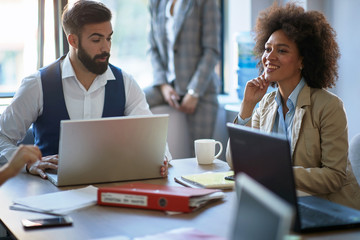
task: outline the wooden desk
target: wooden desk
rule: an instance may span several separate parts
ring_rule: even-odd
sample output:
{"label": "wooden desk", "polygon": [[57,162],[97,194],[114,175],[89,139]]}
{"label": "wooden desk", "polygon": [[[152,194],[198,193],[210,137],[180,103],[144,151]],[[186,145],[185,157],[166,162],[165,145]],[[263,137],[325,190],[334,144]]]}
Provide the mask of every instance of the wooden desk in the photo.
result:
{"label": "wooden desk", "polygon": [[[186,227],[193,227],[205,232],[225,237],[229,236],[235,197],[235,191],[226,191],[226,196],[225,200],[212,203],[201,209],[192,213],[173,215],[167,215],[163,212],[159,211],[115,207],[97,206],[93,206],[75,211],[68,214],[74,219],[74,224],[70,227],[52,228],[32,230],[25,231],[19,221],[24,218],[37,218],[48,217],[49,215],[19,211],[8,210],[12,203],[12,199],[20,197],[30,196],[70,189],[70,187],[64,188],[57,188],[47,180],[43,180],[36,176],[33,176],[26,173],[20,173],[19,175],[5,183],[0,189],[0,218],[9,230],[13,233],[15,237],[22,240],[31,239],[92,239],[119,236],[138,237],[162,232],[177,228]],[[157,179],[143,181],[149,183],[179,186],[174,180],[174,176],[210,171],[228,171],[230,167],[224,162],[217,159],[213,165],[198,165],[195,159],[181,159],[179,160],[173,160],[169,169],[169,177],[166,179]],[[340,231],[304,235],[302,239],[360,239],[360,229],[356,230]],[[104,186],[117,185],[121,183],[113,183],[109,184],[99,184],[94,186]]]}

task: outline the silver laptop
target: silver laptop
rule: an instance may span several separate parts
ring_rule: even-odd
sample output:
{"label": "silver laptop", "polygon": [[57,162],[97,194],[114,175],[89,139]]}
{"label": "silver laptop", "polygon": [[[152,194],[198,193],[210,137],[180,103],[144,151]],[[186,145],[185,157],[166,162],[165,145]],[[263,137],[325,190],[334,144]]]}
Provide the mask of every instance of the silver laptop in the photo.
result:
{"label": "silver laptop", "polygon": [[134,116],[103,118],[87,120],[65,120],[61,121],[60,139],[59,146],[59,160],[57,173],[47,172],[48,179],[57,186],[61,186],[110,182],[156,178],[161,178],[160,167],[163,163],[165,154],[169,114],[160,114],[158,115]]}
{"label": "silver laptop", "polygon": [[284,240],[286,235],[289,234],[291,228],[294,215],[294,210],[292,206],[259,183],[244,173],[239,173],[236,177],[236,188],[237,197],[230,240],[262,240],[267,239],[280,240]]}

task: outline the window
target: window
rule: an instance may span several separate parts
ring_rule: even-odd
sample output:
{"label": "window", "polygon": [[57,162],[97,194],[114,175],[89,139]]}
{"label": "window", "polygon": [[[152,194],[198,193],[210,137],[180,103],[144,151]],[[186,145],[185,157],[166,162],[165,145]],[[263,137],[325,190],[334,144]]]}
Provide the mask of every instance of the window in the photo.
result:
{"label": "window", "polygon": [[[1,0],[0,19],[2,23],[2,31],[4,35],[0,40],[0,97],[11,97],[18,88],[23,78],[35,72],[38,68],[51,62],[55,59],[54,32],[54,27],[53,6],[51,1],[46,1],[32,0]],[[45,59],[41,62],[38,54],[40,45],[39,17],[39,6],[44,7],[44,39],[43,46]]]}
{"label": "window", "polygon": [[17,89],[23,77],[28,74],[36,70],[37,58],[37,18],[37,0],[2,0],[0,10],[0,22],[2,22],[2,36],[0,39],[0,92],[3,96],[9,95]]}
{"label": "window", "polygon": [[[65,52],[67,52],[67,44],[66,39],[62,41],[56,41],[56,36],[58,28],[62,34],[61,21],[60,19],[63,6],[66,4],[67,0],[56,0],[52,1],[38,0],[1,0],[0,19],[3,23],[11,23],[7,25],[3,24],[5,29],[6,37],[0,38],[0,96],[11,96],[17,89],[20,85],[22,79],[28,75],[34,73],[37,69],[50,63]],[[109,7],[113,14],[112,20],[114,31],[110,62],[120,67],[125,71],[133,76],[141,87],[149,86],[152,82],[152,69],[150,60],[147,54],[148,46],[148,30],[150,19],[148,8],[149,0],[99,0]],[[216,68],[216,70],[222,79],[222,61]],[[58,11],[54,17],[54,8],[53,4],[55,4],[55,12]],[[71,3],[77,0],[68,0]],[[223,2],[219,0],[220,6]]]}

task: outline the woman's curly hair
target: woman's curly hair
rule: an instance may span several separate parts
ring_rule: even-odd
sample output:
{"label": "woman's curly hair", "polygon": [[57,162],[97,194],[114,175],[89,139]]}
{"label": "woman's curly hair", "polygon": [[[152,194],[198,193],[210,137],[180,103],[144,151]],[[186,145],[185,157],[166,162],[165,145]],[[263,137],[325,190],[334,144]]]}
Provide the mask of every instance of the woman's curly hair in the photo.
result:
{"label": "woman's curly hair", "polygon": [[337,34],[327,21],[324,15],[317,11],[306,11],[301,7],[293,3],[288,3],[284,6],[279,6],[276,2],[273,5],[259,14],[254,30],[255,40],[254,55],[259,59],[258,66],[261,73],[264,70],[261,62],[261,58],[265,48],[265,44],[273,32],[281,29],[290,39],[294,41],[298,48],[300,54],[303,58],[303,64],[302,75],[309,86],[315,88],[330,88],[335,86],[335,82],[338,78],[338,63],[337,61],[340,56],[339,48],[335,39]]}

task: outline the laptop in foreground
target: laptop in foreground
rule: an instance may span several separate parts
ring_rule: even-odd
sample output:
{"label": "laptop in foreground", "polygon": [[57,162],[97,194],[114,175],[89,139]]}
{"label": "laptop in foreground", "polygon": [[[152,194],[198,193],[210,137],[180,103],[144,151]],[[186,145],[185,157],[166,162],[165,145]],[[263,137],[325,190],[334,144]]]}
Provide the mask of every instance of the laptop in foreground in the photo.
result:
{"label": "laptop in foreground", "polygon": [[57,186],[61,186],[110,182],[156,178],[161,178],[160,167],[163,163],[165,154],[169,114],[160,114],[158,115],[134,116],[103,118],[87,120],[65,120],[61,121],[60,139],[59,146],[59,160],[57,173],[47,172],[48,179]]}
{"label": "laptop in foreground", "polygon": [[274,193],[269,190],[244,173],[239,173],[236,177],[235,189],[237,194],[237,200],[235,206],[234,218],[233,216],[230,240],[262,240],[267,239],[280,240],[284,240],[286,235],[289,234],[292,225],[294,213],[293,205],[292,206]]}
{"label": "laptop in foreground", "polygon": [[246,173],[255,180],[282,198],[293,206],[296,211],[296,215],[293,230],[299,232],[308,232],[356,227],[360,227],[360,211],[313,196],[297,197],[291,159],[289,143],[285,137],[273,134],[269,134],[244,126],[228,123],[227,126],[230,138],[230,144],[234,170],[235,174],[242,172]]}

